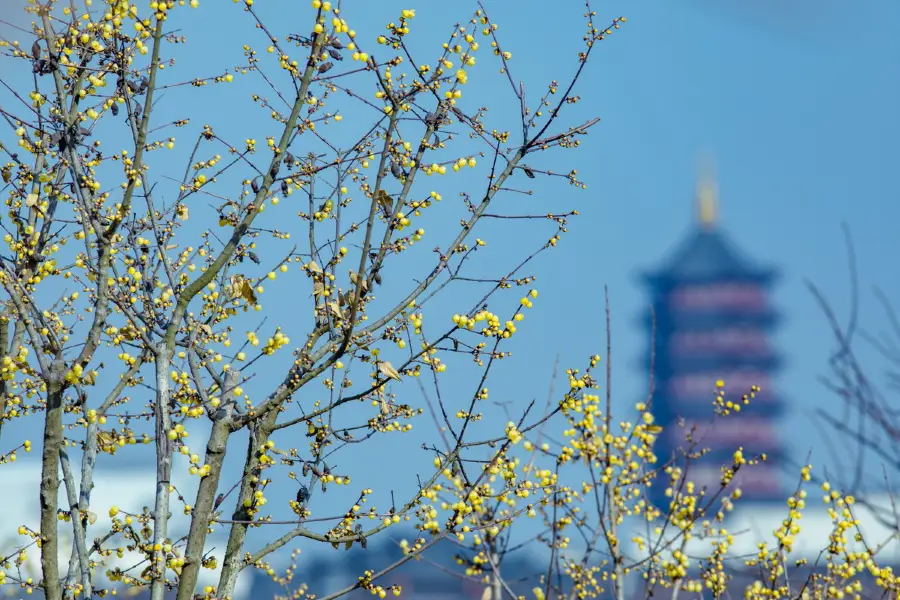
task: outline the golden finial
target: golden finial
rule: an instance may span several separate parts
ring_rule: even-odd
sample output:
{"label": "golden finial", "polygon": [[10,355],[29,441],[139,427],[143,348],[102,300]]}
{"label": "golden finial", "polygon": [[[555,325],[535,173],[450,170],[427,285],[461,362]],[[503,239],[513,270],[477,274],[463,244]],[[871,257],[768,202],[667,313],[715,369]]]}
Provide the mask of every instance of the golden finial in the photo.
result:
{"label": "golden finial", "polygon": [[711,161],[706,159],[701,169],[697,189],[697,198],[698,214],[701,226],[708,229],[714,227],[718,219],[718,188],[716,183]]}

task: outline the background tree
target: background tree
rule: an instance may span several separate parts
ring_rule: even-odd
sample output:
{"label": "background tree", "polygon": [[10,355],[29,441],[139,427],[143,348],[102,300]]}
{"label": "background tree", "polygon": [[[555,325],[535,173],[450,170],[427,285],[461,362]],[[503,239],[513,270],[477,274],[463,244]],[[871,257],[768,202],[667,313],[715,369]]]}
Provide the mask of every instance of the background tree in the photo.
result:
{"label": "background tree", "polygon": [[839,399],[842,407],[840,412],[817,410],[816,415],[825,436],[828,455],[834,466],[832,476],[843,487],[860,496],[860,501],[889,531],[900,532],[900,512],[894,500],[896,477],[900,470],[900,414],[896,405],[896,395],[900,387],[900,322],[891,300],[877,287],[873,287],[871,296],[877,304],[883,325],[880,329],[867,328],[860,307],[864,299],[860,292],[856,254],[849,229],[845,225],[844,233],[849,265],[849,314],[843,320],[821,287],[812,282],[806,282],[833,336],[835,345],[830,353],[825,374],[820,379],[825,388]]}
{"label": "background tree", "polygon": [[[554,173],[533,162],[542,151],[573,148],[596,121],[562,121],[596,43],[620,26],[617,18],[602,28],[588,5],[582,47],[569,80],[551,82],[533,103],[512,73],[513,63],[484,7],[448,30],[446,40],[421,58],[407,42],[415,23],[415,10],[403,10],[381,35],[357,34],[340,2],[243,4],[245,30],[217,32],[243,52],[242,64],[218,64],[210,52],[198,73],[181,73],[190,37],[216,25],[226,6],[164,0],[141,5],[122,0],[28,3],[31,27],[4,41],[2,188],[8,211],[3,217],[0,422],[6,462],[32,447],[29,441],[9,443],[10,424],[42,419],[38,528],[8,522],[24,540],[3,562],[0,583],[38,589],[49,599],[104,596],[116,582],[148,590],[155,600],[173,588],[180,600],[193,597],[202,568],[220,569],[218,584],[201,590],[205,598],[231,596],[240,573],[249,566],[271,572],[270,556],[300,538],[349,549],[400,521],[415,521],[421,535],[409,546],[407,561],[446,535],[465,537],[507,526],[555,488],[507,457],[520,436],[561,413],[563,404],[538,417],[527,407],[506,425],[480,422],[488,377],[537,293],[525,268],[534,256],[555,246],[574,210],[523,215],[496,203],[538,176],[559,177],[581,188],[576,171]],[[319,500],[327,489],[355,485],[335,465],[337,456],[359,454],[385,436],[407,432],[422,410],[397,399],[401,381],[425,379],[437,398],[431,408],[443,443],[427,443],[435,464],[414,493],[385,505],[365,507],[374,492],[366,481],[343,510]],[[156,474],[154,506],[110,506],[111,526],[100,528],[90,499],[99,456],[136,443],[153,446]],[[479,268],[480,231],[488,219],[510,229],[541,219],[550,227],[533,238],[520,233],[517,261],[501,272]],[[482,61],[491,63],[511,85],[515,130],[488,124],[484,95],[475,87]],[[470,359],[475,393],[467,397],[442,395],[439,383],[454,353]],[[533,498],[523,507],[468,525],[464,516],[479,509],[491,478],[490,495]],[[261,131],[240,141],[218,132],[254,110],[270,119]],[[452,199],[431,181],[471,169],[482,179]],[[231,87],[253,103],[236,114],[221,94],[197,100],[205,86]],[[237,438],[246,439],[240,478],[233,486],[222,475]],[[299,489],[290,505],[267,506],[267,494],[281,485]],[[225,552],[211,552],[207,536],[218,527],[229,531]],[[359,587],[381,594],[377,574],[367,573],[337,595]],[[36,550],[40,555],[40,578],[30,580],[19,567]],[[196,476],[195,489],[177,490],[172,480],[176,468]],[[189,432],[206,435],[202,453],[187,445]],[[176,510],[190,517],[186,532],[172,526]],[[435,299],[448,296],[457,308],[451,319]],[[270,296],[290,297],[281,310],[266,308]],[[185,155],[174,133],[196,136]],[[451,485],[457,501],[443,504],[436,498]],[[260,528],[263,544],[250,546],[247,536]],[[72,549],[61,542],[63,529],[71,529]],[[425,247],[425,222],[436,241]],[[567,394],[567,403],[580,399],[580,387]]]}

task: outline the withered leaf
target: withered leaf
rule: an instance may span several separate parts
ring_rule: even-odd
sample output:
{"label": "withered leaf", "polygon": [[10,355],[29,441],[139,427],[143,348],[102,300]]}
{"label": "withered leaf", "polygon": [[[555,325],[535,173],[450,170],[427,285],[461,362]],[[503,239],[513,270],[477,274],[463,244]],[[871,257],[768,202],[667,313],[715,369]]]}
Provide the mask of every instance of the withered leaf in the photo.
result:
{"label": "withered leaf", "polygon": [[257,304],[257,299],[252,284],[241,275],[231,275],[230,282],[230,291],[232,299],[240,297],[251,304]]}
{"label": "withered leaf", "polygon": [[313,286],[313,296],[323,296],[325,289],[324,283],[316,281]]}
{"label": "withered leaf", "polygon": [[342,61],[344,59],[343,57],[338,50],[332,48],[328,48],[327,51],[331,58],[338,61]]}
{"label": "withered leaf", "polygon": [[393,199],[383,189],[379,189],[375,196],[385,217],[389,219],[393,213]]}
{"label": "withered leaf", "polygon": [[247,257],[253,262],[258,265],[260,264],[260,260],[257,254],[251,251],[247,251]]}
{"label": "withered leaf", "polygon": [[313,260],[311,260],[307,265],[307,267],[311,272],[316,273],[322,273],[322,270],[320,266]]}
{"label": "withered leaf", "polygon": [[399,373],[393,366],[389,361],[380,361],[378,364],[378,369],[385,377],[399,381],[402,381]]}
{"label": "withered leaf", "polygon": [[255,294],[255,291],[252,286],[250,282],[245,280],[242,287],[241,294],[247,302],[254,305],[258,303],[258,300]]}
{"label": "withered leaf", "polygon": [[349,550],[352,548],[353,542],[352,540],[345,542],[345,551]]}
{"label": "withered leaf", "polygon": [[523,170],[528,178],[533,179],[535,178],[535,175],[533,171],[528,167],[523,167]]}
{"label": "withered leaf", "polygon": [[281,190],[284,195],[288,195],[289,193],[289,187],[286,181],[282,179],[281,184]]}
{"label": "withered leaf", "polygon": [[327,306],[330,311],[337,319],[342,320],[344,319],[343,313],[340,307],[337,302],[333,301],[327,303]]}
{"label": "withered leaf", "polygon": [[114,102],[111,106],[110,109],[113,115],[113,116],[117,116],[119,112],[119,109],[118,104]]}
{"label": "withered leaf", "polygon": [[[351,270],[349,273],[349,278],[352,284],[356,286],[360,280],[359,276],[356,272]],[[363,292],[366,292],[368,289],[368,284],[366,279],[362,277],[361,282],[361,287]]]}
{"label": "withered leaf", "polygon": [[11,179],[11,168],[7,167],[0,170],[0,178],[1,176],[4,183],[8,183]]}
{"label": "withered leaf", "polygon": [[36,60],[40,58],[40,46],[38,41],[35,41],[31,47],[31,51],[32,57]]}
{"label": "withered leaf", "polygon": [[258,303],[258,300],[255,294],[255,290],[253,289],[252,285],[249,281],[245,280],[242,287],[241,294],[247,302],[254,305]]}
{"label": "withered leaf", "polygon": [[100,449],[108,452],[115,448],[116,436],[110,432],[104,431],[99,431],[97,434],[98,445]]}
{"label": "withered leaf", "polygon": [[259,193],[260,189],[259,181],[259,177],[255,178],[251,181],[251,188],[254,193]]}
{"label": "withered leaf", "polygon": [[334,65],[332,62],[328,61],[323,63],[318,67],[318,73],[323,74],[330,70]]}

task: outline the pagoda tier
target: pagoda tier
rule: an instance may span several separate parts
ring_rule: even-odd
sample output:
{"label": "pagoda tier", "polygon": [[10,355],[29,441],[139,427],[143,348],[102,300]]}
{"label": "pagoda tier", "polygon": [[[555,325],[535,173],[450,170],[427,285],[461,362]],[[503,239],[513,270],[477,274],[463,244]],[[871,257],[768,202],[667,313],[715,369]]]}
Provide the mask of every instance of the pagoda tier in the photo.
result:
{"label": "pagoda tier", "polygon": [[655,324],[657,332],[669,332],[674,329],[689,326],[693,329],[712,328],[721,329],[723,317],[728,321],[723,324],[734,327],[745,325],[771,329],[777,327],[780,321],[780,315],[772,309],[767,309],[751,313],[744,312],[724,313],[696,313],[691,314],[680,312],[676,313],[669,309],[666,302],[660,300],[653,303],[654,311],[646,310],[635,322],[640,326],[648,330]]}

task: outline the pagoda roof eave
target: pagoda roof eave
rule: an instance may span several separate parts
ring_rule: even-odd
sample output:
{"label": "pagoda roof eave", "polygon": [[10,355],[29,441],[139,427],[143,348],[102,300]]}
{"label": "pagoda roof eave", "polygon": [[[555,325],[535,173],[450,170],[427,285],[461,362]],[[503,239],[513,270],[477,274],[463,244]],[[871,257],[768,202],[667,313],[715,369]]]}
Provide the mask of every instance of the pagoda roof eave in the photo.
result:
{"label": "pagoda roof eave", "polygon": [[706,226],[692,230],[679,242],[667,261],[658,268],[649,270],[641,274],[645,282],[658,284],[666,282],[702,282],[728,279],[743,280],[771,281],[775,275],[775,269],[762,267],[745,257],[735,246],[730,238],[723,232],[713,227]]}
{"label": "pagoda roof eave", "polygon": [[648,271],[643,271],[637,274],[637,280],[649,287],[668,287],[673,285],[694,284],[700,284],[714,282],[720,282],[724,280],[757,282],[763,284],[772,284],[779,278],[780,274],[776,269],[755,269],[727,274],[691,275],[673,274],[664,270]]}

